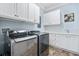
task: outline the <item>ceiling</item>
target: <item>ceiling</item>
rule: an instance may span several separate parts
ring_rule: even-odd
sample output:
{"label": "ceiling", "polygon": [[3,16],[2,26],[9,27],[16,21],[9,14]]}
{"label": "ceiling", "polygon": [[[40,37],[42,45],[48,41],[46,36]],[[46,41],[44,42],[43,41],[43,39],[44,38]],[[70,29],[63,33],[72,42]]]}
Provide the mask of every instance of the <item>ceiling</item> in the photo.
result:
{"label": "ceiling", "polygon": [[37,3],[38,6],[43,10],[45,11],[43,12],[47,12],[58,8],[62,6],[68,4],[66,3]]}

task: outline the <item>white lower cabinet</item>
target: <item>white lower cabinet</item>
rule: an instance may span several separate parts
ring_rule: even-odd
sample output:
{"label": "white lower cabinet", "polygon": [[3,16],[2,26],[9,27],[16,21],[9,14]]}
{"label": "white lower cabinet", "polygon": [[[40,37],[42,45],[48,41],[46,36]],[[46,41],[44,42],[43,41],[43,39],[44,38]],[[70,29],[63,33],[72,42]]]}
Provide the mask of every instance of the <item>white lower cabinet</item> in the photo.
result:
{"label": "white lower cabinet", "polygon": [[56,47],[65,49],[70,51],[79,52],[79,36],[75,35],[67,35],[61,34],[63,35],[59,34],[50,34],[49,38],[50,36],[49,44],[52,46],[56,46]]}
{"label": "white lower cabinet", "polygon": [[56,37],[55,34],[49,34],[49,45],[52,45],[50,46],[55,45],[56,42],[55,41]]}
{"label": "white lower cabinet", "polygon": [[62,48],[65,48],[66,50],[67,40],[65,35],[56,35],[56,39],[55,42],[56,40],[55,46]]}
{"label": "white lower cabinet", "polygon": [[79,52],[79,36],[69,35],[67,38],[67,49],[70,50],[77,52]]}

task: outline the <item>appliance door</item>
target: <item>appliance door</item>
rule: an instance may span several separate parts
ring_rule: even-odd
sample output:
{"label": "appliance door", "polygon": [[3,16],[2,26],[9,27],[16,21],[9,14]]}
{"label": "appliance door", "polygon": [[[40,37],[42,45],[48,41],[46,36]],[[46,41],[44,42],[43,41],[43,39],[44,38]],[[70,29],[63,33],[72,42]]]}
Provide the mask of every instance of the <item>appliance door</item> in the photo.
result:
{"label": "appliance door", "polygon": [[39,40],[39,55],[41,56],[45,56],[49,54],[49,34],[43,34],[45,35],[40,35]]}
{"label": "appliance door", "polygon": [[11,55],[14,56],[36,56],[37,54],[37,38],[35,37],[36,38],[32,38],[25,41],[21,41],[16,43],[17,42],[13,43],[12,41],[11,46]]}

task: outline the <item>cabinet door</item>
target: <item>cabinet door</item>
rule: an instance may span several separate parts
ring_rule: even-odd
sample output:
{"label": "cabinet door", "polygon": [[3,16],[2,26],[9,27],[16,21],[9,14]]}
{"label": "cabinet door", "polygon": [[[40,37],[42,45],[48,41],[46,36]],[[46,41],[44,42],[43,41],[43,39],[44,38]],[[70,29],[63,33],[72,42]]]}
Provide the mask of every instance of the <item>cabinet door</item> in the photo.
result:
{"label": "cabinet door", "polygon": [[50,15],[46,14],[44,16],[44,22],[43,20],[44,25],[49,25],[49,20],[50,22],[49,17],[49,16]]}
{"label": "cabinet door", "polygon": [[22,18],[26,20],[27,18],[27,9],[28,11],[27,4],[25,3],[16,3],[16,16],[20,18]]}
{"label": "cabinet door", "polygon": [[60,10],[59,9],[51,12],[46,13],[44,17],[45,18],[44,21],[44,25],[55,25],[60,24]]}
{"label": "cabinet door", "polygon": [[15,12],[15,3],[0,3],[0,15],[7,16],[14,16]]}
{"label": "cabinet door", "polygon": [[55,45],[61,48],[63,48],[71,51],[78,52],[79,52],[79,37],[78,36],[68,35],[56,35],[56,40],[54,41],[56,41]]}
{"label": "cabinet door", "polygon": [[35,22],[33,23],[39,23],[40,17],[40,9],[36,4],[35,7]]}
{"label": "cabinet door", "polygon": [[75,52],[79,52],[79,36],[69,35],[67,41],[67,49]]}
{"label": "cabinet door", "polygon": [[56,41],[55,43],[56,38],[56,34],[54,34],[50,33],[49,36],[49,45],[53,46],[54,44],[55,46]]}
{"label": "cabinet door", "polygon": [[57,47],[66,49],[67,47],[67,40],[65,35],[56,35],[56,40],[55,41],[56,43],[55,44]]}
{"label": "cabinet door", "polygon": [[34,22],[35,18],[35,13],[34,15],[35,11],[35,5],[31,3],[29,5],[29,21]]}

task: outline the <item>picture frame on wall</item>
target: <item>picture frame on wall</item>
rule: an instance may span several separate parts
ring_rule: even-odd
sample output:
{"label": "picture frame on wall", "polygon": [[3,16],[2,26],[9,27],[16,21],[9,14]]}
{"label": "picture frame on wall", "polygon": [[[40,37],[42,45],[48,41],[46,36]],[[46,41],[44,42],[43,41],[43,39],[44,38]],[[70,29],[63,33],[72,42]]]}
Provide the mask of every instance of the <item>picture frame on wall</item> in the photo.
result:
{"label": "picture frame on wall", "polygon": [[68,13],[70,14],[65,14],[64,17],[64,22],[74,22],[74,13]]}

